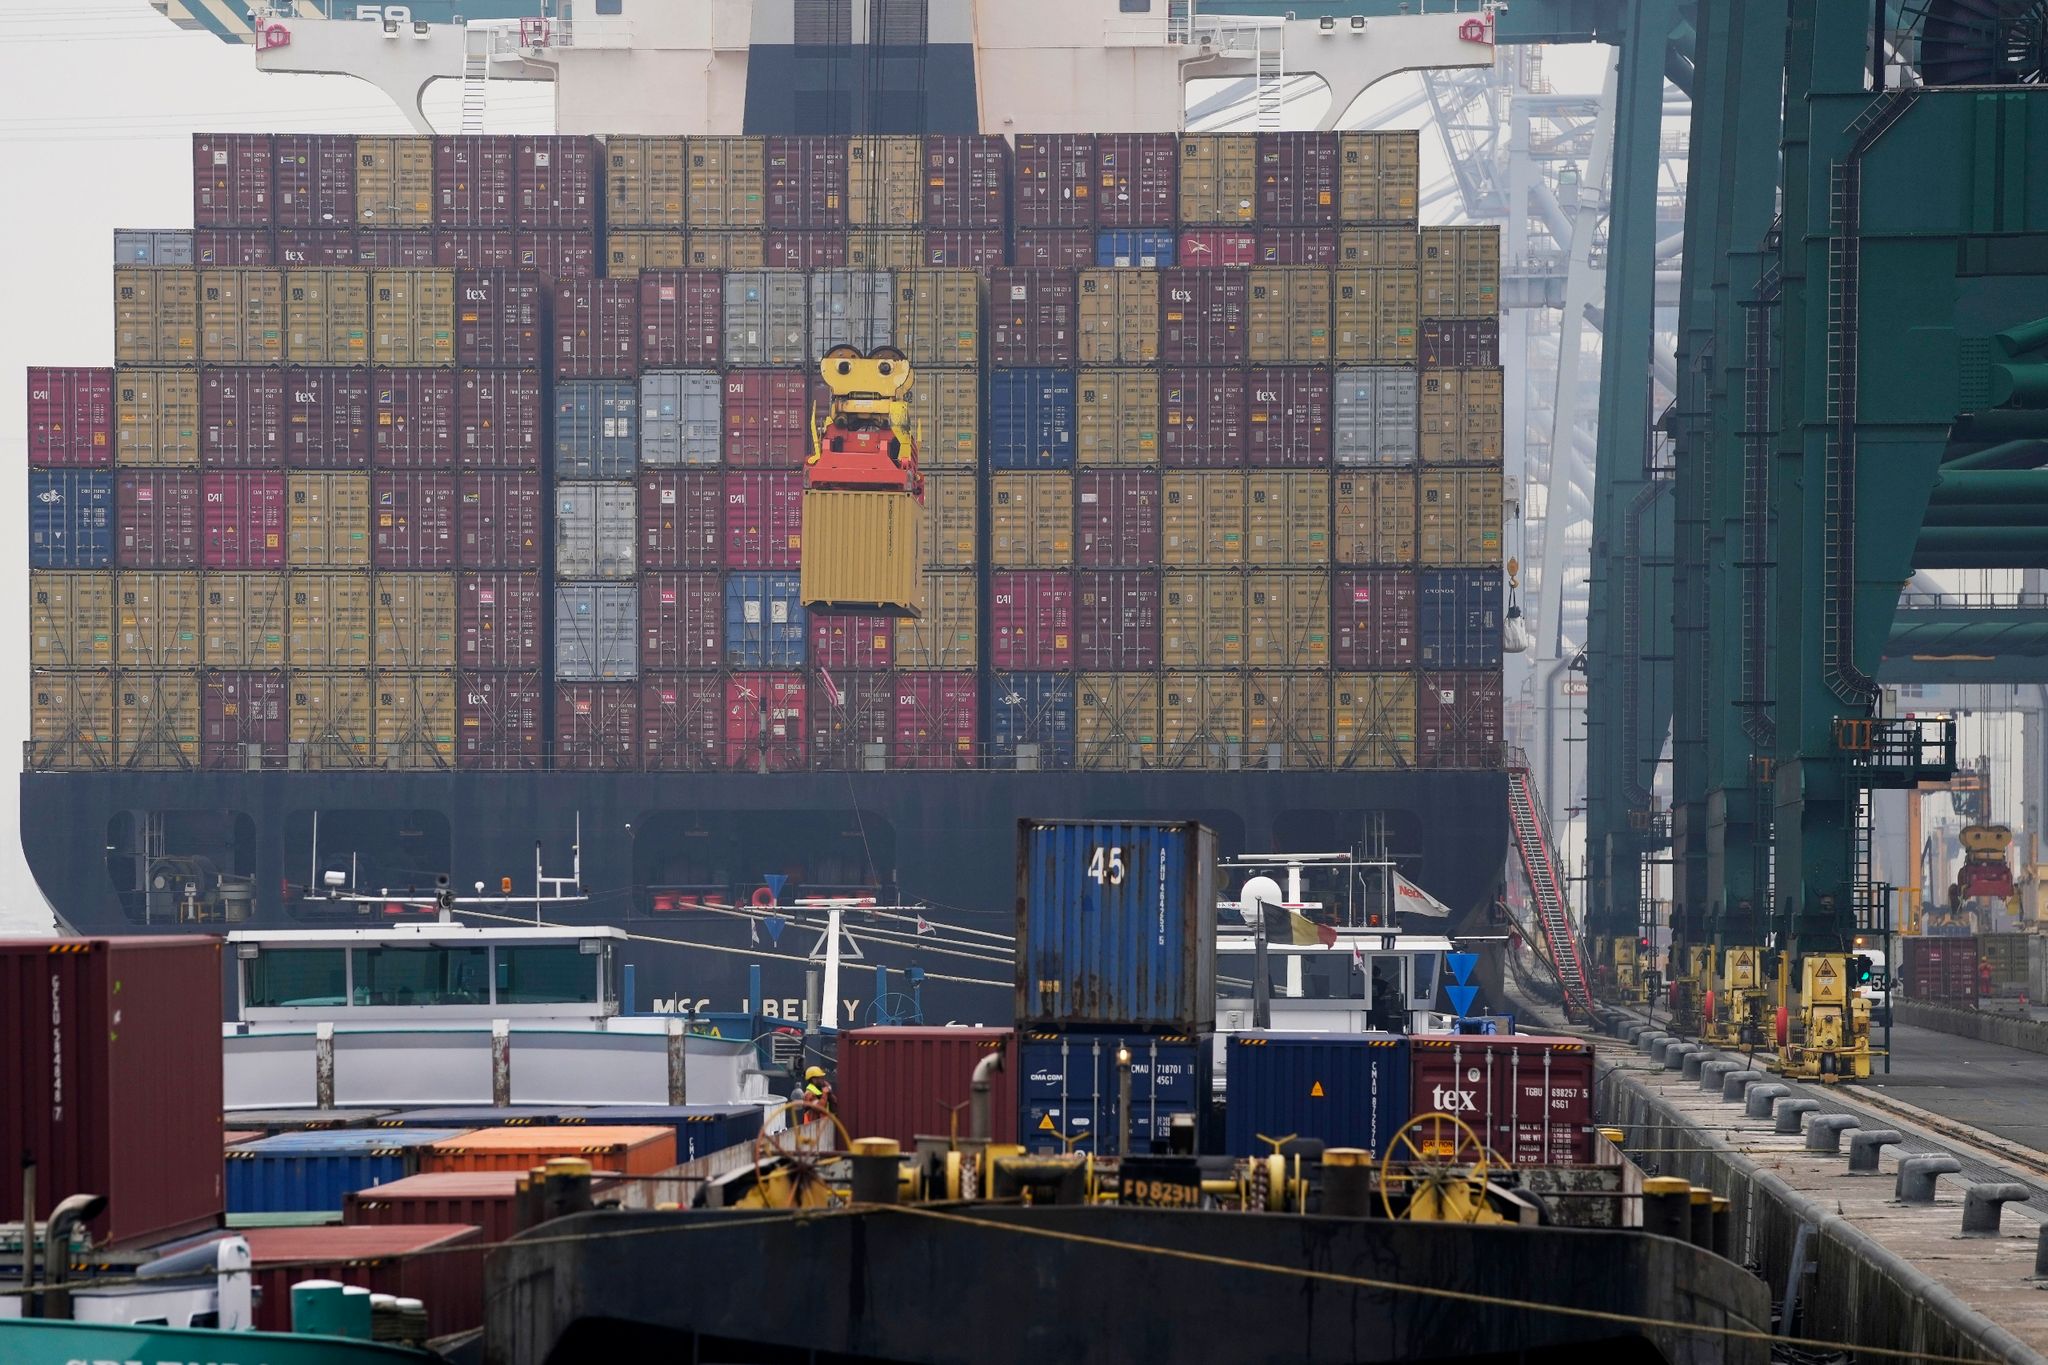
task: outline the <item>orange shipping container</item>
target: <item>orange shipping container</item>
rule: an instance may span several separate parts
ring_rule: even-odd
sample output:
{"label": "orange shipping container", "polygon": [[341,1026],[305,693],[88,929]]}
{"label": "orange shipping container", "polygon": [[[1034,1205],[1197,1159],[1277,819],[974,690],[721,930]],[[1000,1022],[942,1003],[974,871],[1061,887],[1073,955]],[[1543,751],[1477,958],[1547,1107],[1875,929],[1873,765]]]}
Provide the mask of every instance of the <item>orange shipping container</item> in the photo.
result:
{"label": "orange shipping container", "polygon": [[1161,575],[1161,660],[1169,669],[1240,668],[1245,664],[1245,577],[1236,570],[1184,572],[1170,570]]}
{"label": "orange shipping container", "polygon": [[1253,134],[1183,135],[1180,140],[1179,222],[1187,226],[1251,224],[1256,215],[1258,180],[1257,136]]}
{"label": "orange shipping container", "polygon": [[1245,757],[1245,684],[1242,674],[1171,672],[1161,675],[1161,763],[1172,768],[1220,769],[1242,765]]}
{"label": "orange shipping container", "polygon": [[1333,509],[1333,550],[1336,564],[1361,566],[1414,564],[1417,552],[1417,480],[1412,470],[1336,477],[1334,484]]}
{"label": "orange shipping container", "polygon": [[1303,567],[1328,565],[1330,558],[1331,479],[1327,473],[1254,473],[1247,477],[1246,560],[1252,566]]}
{"label": "orange shipping container", "polygon": [[115,661],[114,573],[107,571],[42,571],[30,573],[31,667],[77,669],[110,667]]}
{"label": "orange shipping container", "polygon": [[287,475],[287,528],[286,561],[289,568],[368,568],[370,561],[370,477],[367,473],[294,472]]}
{"label": "orange shipping container", "polygon": [[189,363],[199,359],[199,282],[195,270],[175,268],[119,269],[115,270],[115,359],[117,363]]}
{"label": "orange shipping container", "polygon": [[1068,568],[1074,565],[1074,476],[1060,473],[1006,473],[991,478],[991,564],[1004,568]]}
{"label": "orange shipping container", "polygon": [[1412,130],[1352,131],[1338,133],[1338,200],[1340,221],[1346,224],[1377,223],[1415,223],[1419,204],[1419,133]]}
{"label": "orange shipping container", "polygon": [[555,1157],[584,1157],[599,1169],[631,1175],[657,1175],[676,1164],[676,1133],[674,1127],[583,1125],[514,1126],[481,1129],[434,1143],[422,1152],[422,1172],[469,1171],[526,1171]]}
{"label": "orange shipping container", "polygon": [[1438,468],[1424,471],[1419,478],[1419,559],[1423,566],[1492,566],[1501,562],[1503,510],[1503,474],[1493,469]]}
{"label": "orange shipping container", "polygon": [[1419,277],[1415,268],[1341,268],[1333,274],[1333,358],[1337,364],[1411,364],[1416,357],[1419,322]]}
{"label": "orange shipping container", "polygon": [[1232,473],[1170,473],[1163,477],[1162,561],[1168,567],[1234,567],[1245,563],[1246,476]]}
{"label": "orange shipping container", "polygon": [[[921,138],[913,136],[865,136],[852,139],[848,146],[848,223],[857,227],[916,227],[923,221],[923,150]],[[918,254],[913,237],[910,259],[898,265],[894,262],[867,264],[848,259],[852,268],[909,268],[917,264]]]}
{"label": "orange shipping container", "polygon": [[1420,262],[1419,238],[1413,226],[1397,228],[1346,228],[1339,231],[1337,260],[1340,266],[1374,268],[1394,267],[1417,268]]}
{"label": "orange shipping container", "polygon": [[685,145],[685,220],[692,228],[761,228],[765,221],[765,141],[759,136],[698,136],[688,138]]}
{"label": "orange shipping container", "polygon": [[201,581],[197,572],[151,572],[123,571],[118,575],[114,593],[117,665],[124,668],[194,668],[201,665]]}
{"label": "orange shipping container", "polygon": [[289,662],[294,669],[367,669],[371,662],[372,645],[371,576],[367,573],[333,572],[293,572],[288,579]]}
{"label": "orange shipping container", "polygon": [[1252,572],[1246,579],[1246,662],[1253,667],[1286,668],[1326,668],[1329,664],[1330,611],[1329,574],[1318,572]]}
{"label": "orange shipping container", "polygon": [[1248,765],[1290,768],[1324,768],[1330,764],[1330,675],[1322,672],[1281,673],[1253,672],[1247,675],[1247,705]]}
{"label": "orange shipping container", "polygon": [[980,403],[978,370],[917,369],[909,401],[912,430],[918,434],[920,467],[930,470],[975,469],[979,463]]}
{"label": "orange shipping container", "polygon": [[380,366],[445,366],[454,364],[455,283],[453,269],[376,270],[371,277],[371,362]]}
{"label": "orange shipping container", "polygon": [[1125,268],[1084,270],[1079,275],[1079,317],[1078,358],[1082,365],[1149,365],[1158,363],[1160,342],[1159,271]]}
{"label": "orange shipping container", "polygon": [[936,270],[904,270],[895,281],[894,340],[917,370],[918,385],[923,385],[928,371],[922,367],[972,367],[979,363],[979,286],[976,271]]}
{"label": "orange shipping container", "polygon": [[606,275],[611,278],[636,278],[642,271],[684,269],[688,259],[686,237],[680,230],[641,230],[611,230],[606,239]]}
{"label": "orange shipping container", "polygon": [[1082,369],[1077,376],[1076,444],[1078,463],[1084,466],[1157,466],[1160,458],[1160,385],[1158,371],[1131,369]]}
{"label": "orange shipping container", "polygon": [[382,137],[357,137],[356,201],[358,224],[366,228],[419,228],[433,226],[434,175],[432,138],[417,136]]}
{"label": "orange shipping container", "polygon": [[284,295],[282,271],[262,269],[202,270],[200,277],[200,359],[207,363],[278,364],[285,359]]}
{"label": "orange shipping container", "polygon": [[1422,317],[1492,319],[1499,315],[1499,275],[1500,241],[1498,226],[1475,227],[1425,227],[1420,230],[1420,311]]}

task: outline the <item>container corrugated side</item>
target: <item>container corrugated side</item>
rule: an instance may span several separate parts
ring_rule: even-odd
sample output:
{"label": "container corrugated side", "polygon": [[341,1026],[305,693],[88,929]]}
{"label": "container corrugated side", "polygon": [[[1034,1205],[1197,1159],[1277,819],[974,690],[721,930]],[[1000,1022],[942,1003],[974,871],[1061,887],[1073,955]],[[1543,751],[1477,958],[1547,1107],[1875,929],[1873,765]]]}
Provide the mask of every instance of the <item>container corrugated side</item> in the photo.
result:
{"label": "container corrugated side", "polygon": [[990,1080],[991,1141],[1005,1143],[1016,1141],[1017,1062],[1014,1030],[993,1028],[878,1027],[852,1030],[840,1037],[835,1095],[840,1103],[839,1117],[849,1133],[894,1139],[909,1151],[918,1135],[950,1133],[956,1120],[962,1136],[968,1136],[968,1119],[962,1107],[969,1101],[975,1069],[991,1053],[1002,1056],[1001,1069]]}
{"label": "container corrugated side", "polygon": [[1334,1034],[1256,1031],[1231,1034],[1225,1050],[1229,1101],[1225,1111],[1226,1151],[1239,1156],[1264,1156],[1271,1148],[1258,1137],[1290,1135],[1320,1140],[1327,1147],[1359,1148],[1382,1156],[1411,1111],[1408,1044],[1402,1036],[1383,1033]]}
{"label": "container corrugated side", "polygon": [[807,607],[823,606],[843,610],[874,607],[890,614],[922,615],[923,511],[914,500],[898,493],[806,488],[801,498],[804,535],[811,552],[803,557],[800,573],[800,598]]}
{"label": "container corrugated side", "polygon": [[226,1153],[227,1206],[229,1213],[264,1213],[340,1209],[348,1194],[417,1174],[418,1150],[428,1144],[463,1135],[459,1129],[409,1128],[388,1130],[317,1130],[273,1136],[242,1144]]}
{"label": "container corrugated side", "polygon": [[242,1229],[240,1233],[249,1244],[257,1293],[255,1325],[259,1331],[284,1332],[291,1330],[291,1285],[310,1279],[327,1279],[385,1294],[420,1300],[426,1310],[430,1334],[438,1337],[478,1327],[483,1317],[483,1256],[470,1251],[434,1255],[434,1250],[478,1241],[479,1229],[470,1225],[433,1224],[392,1224],[369,1226],[328,1226]]}
{"label": "container corrugated side", "polygon": [[[1205,1034],[1144,1032],[1054,1031],[1027,1027],[1019,1031],[1018,1135],[1028,1152],[1037,1155],[1063,1154],[1072,1150],[1114,1156],[1125,1133],[1133,1155],[1166,1150],[1175,1116],[1192,1116],[1199,1134],[1212,1107],[1212,1038]],[[1128,1115],[1122,1112],[1115,1054],[1126,1047],[1131,1053],[1131,1103]]]}
{"label": "container corrugated side", "polygon": [[1478,1131],[1488,1146],[1516,1165],[1585,1165],[1593,1160],[1595,1081],[1593,1048],[1578,1039],[1537,1036],[1423,1035],[1409,1040],[1413,1113],[1452,1112]]}

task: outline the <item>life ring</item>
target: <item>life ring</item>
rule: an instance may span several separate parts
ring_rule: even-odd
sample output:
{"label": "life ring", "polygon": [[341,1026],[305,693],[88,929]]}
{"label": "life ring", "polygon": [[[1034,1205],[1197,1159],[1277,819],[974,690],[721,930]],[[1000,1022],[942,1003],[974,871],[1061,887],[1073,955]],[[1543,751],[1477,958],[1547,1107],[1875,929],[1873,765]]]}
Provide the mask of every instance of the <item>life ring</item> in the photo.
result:
{"label": "life ring", "polygon": [[777,903],[774,892],[764,885],[756,888],[750,899],[750,904],[755,907],[770,908],[775,907]]}

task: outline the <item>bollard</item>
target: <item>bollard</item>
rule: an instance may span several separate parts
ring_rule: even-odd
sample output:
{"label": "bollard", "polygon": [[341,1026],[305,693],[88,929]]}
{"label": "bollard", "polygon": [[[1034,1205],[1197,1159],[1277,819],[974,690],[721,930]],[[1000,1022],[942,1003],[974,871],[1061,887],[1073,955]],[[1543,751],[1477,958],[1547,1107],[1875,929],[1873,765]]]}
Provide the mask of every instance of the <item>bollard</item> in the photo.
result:
{"label": "bollard", "polygon": [[1685,1061],[1691,1056],[1703,1050],[1700,1045],[1689,1043],[1677,1043],[1666,1048],[1664,1055],[1664,1064],[1667,1071],[1681,1072]]}
{"label": "bollard", "polygon": [[1960,1233],[1966,1237],[1994,1237],[1999,1234],[2002,1209],[2005,1202],[2029,1200],[2028,1188],[2018,1183],[1982,1183],[1969,1185],[1966,1190]]}
{"label": "bollard", "polygon": [[1723,1078],[1732,1072],[1743,1069],[1744,1064],[1739,1061],[1726,1059],[1720,1059],[1704,1063],[1701,1069],[1699,1080],[1701,1091],[1718,1093],[1722,1086]]}
{"label": "bollard", "polygon": [[1746,1069],[1729,1073],[1724,1076],[1721,1092],[1721,1097],[1724,1102],[1738,1102],[1742,1100],[1749,1085],[1767,1080],[1768,1073]]}
{"label": "bollard", "polygon": [[535,1183],[541,1187],[541,1217],[544,1222],[593,1209],[593,1167],[589,1161],[579,1157],[555,1157],[547,1160],[540,1169],[541,1173]]}
{"label": "bollard", "polygon": [[1790,1094],[1789,1087],[1779,1084],[1756,1084],[1749,1087],[1745,1096],[1745,1117],[1761,1119],[1771,1117],[1772,1107],[1779,1098]]}
{"label": "bollard", "polygon": [[2038,1280],[2048,1280],[2048,1223],[2043,1223],[2038,1234],[2034,1268],[2034,1278]]}
{"label": "bollard", "polygon": [[1816,1111],[1820,1107],[1818,1101],[1803,1098],[1787,1098],[1779,1101],[1776,1106],[1774,1132],[1780,1135],[1796,1135],[1800,1133],[1803,1115]]}
{"label": "bollard", "polygon": [[900,1161],[900,1145],[895,1139],[868,1137],[853,1140],[850,1163],[852,1170],[851,1194],[854,1202],[862,1204],[893,1204],[897,1202]]}
{"label": "bollard", "polygon": [[1329,1216],[1366,1217],[1371,1214],[1371,1178],[1375,1163],[1370,1152],[1355,1148],[1329,1148],[1324,1151],[1321,1165],[1322,1213]]}
{"label": "bollard", "polygon": [[1680,1037],[1672,1036],[1653,1047],[1651,1054],[1653,1060],[1662,1063],[1669,1063],[1674,1052],[1678,1052],[1682,1061],[1682,1050],[1695,1046]]}
{"label": "bollard", "polygon": [[1635,1046],[1641,1037],[1655,1030],[1648,1023],[1632,1022],[1625,1029],[1625,1039],[1631,1046]]}
{"label": "bollard", "polygon": [[1689,1195],[1689,1239],[1694,1246],[1703,1250],[1710,1250],[1712,1245],[1712,1205],[1714,1197],[1712,1191],[1706,1187],[1694,1186]]}
{"label": "bollard", "polygon": [[1817,1114],[1807,1123],[1805,1151],[1828,1154],[1839,1154],[1841,1134],[1846,1130],[1860,1127],[1860,1119],[1850,1115],[1831,1114],[1825,1115]]}
{"label": "bollard", "polygon": [[1645,1232],[1682,1240],[1690,1240],[1690,1181],[1676,1177],[1653,1177],[1643,1181],[1642,1192]]}
{"label": "bollard", "polygon": [[1645,1034],[1637,1040],[1637,1047],[1642,1051],[1655,1057],[1658,1044],[1668,1043],[1672,1039],[1672,1035],[1663,1031]]}
{"label": "bollard", "polygon": [[1700,1079],[1703,1065],[1718,1058],[1718,1054],[1708,1048],[1702,1047],[1685,1058],[1682,1065],[1681,1074],[1684,1080],[1696,1081]]}
{"label": "bollard", "polygon": [[1878,1173],[1881,1150],[1885,1146],[1903,1142],[1903,1134],[1894,1130],[1863,1130],[1853,1134],[1850,1140],[1849,1173]]}
{"label": "bollard", "polygon": [[1716,1196],[1712,1202],[1712,1249],[1715,1254],[1725,1259],[1732,1259],[1732,1201],[1725,1197]]}
{"label": "bollard", "polygon": [[1895,1186],[1895,1198],[1903,1203],[1932,1204],[1935,1200],[1935,1188],[1939,1175],[1961,1173],[1961,1166],[1956,1159],[1944,1153],[1928,1153],[1902,1156]]}

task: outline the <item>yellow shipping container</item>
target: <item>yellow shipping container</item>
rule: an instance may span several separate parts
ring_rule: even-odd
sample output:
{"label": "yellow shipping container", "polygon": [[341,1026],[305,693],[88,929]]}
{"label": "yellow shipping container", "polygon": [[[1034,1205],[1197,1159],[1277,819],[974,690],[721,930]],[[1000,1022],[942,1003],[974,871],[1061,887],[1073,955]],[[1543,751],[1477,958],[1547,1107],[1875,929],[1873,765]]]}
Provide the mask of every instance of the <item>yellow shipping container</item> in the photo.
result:
{"label": "yellow shipping container", "polygon": [[1339,269],[1333,273],[1333,355],[1337,364],[1406,364],[1415,361],[1419,322],[1418,303],[1419,277],[1413,268]]}
{"label": "yellow shipping container", "polygon": [[117,369],[115,376],[116,465],[124,467],[197,467],[200,461],[199,443],[200,409],[198,371],[191,369]]}
{"label": "yellow shipping container", "polygon": [[1496,226],[1479,227],[1425,227],[1420,230],[1420,315],[1429,318],[1493,319],[1499,315],[1499,232]]}
{"label": "yellow shipping container", "polygon": [[976,563],[979,527],[977,480],[973,475],[959,473],[937,473],[926,476],[924,541],[927,567],[939,569],[972,568]]}
{"label": "yellow shipping container", "polygon": [[1501,368],[1458,370],[1432,369],[1419,375],[1419,458],[1423,464],[1499,465],[1503,459],[1504,395]]}
{"label": "yellow shipping container", "polygon": [[365,568],[369,566],[371,509],[370,476],[366,473],[342,472],[292,472],[287,475],[287,524],[286,563],[291,568]]}
{"label": "yellow shipping container", "polygon": [[1499,470],[1438,468],[1424,471],[1419,478],[1419,563],[1429,567],[1485,567],[1497,565],[1502,561],[1503,477]]}
{"label": "yellow shipping container", "polygon": [[1420,263],[1419,239],[1417,229],[1411,226],[1398,228],[1344,228],[1339,231],[1337,262],[1341,268],[1418,268]]}
{"label": "yellow shipping container", "polygon": [[452,671],[378,672],[372,678],[373,732],[377,765],[392,770],[434,770],[454,767],[456,677]]}
{"label": "yellow shipping container", "polygon": [[615,230],[608,233],[606,248],[606,275],[611,278],[635,278],[644,270],[683,269],[689,266],[686,236],[681,230]]}
{"label": "yellow shipping container", "polygon": [[288,603],[289,663],[296,669],[368,669],[372,655],[371,577],[365,572],[293,572],[288,579]]}
{"label": "yellow shipping container", "polygon": [[1338,133],[1338,202],[1340,223],[1415,223],[1419,204],[1419,132],[1412,130],[1352,131]]}
{"label": "yellow shipping container", "polygon": [[1170,768],[1220,769],[1242,767],[1246,757],[1246,687],[1242,674],[1220,673],[1167,672],[1161,676],[1161,764]]}
{"label": "yellow shipping container", "polygon": [[972,370],[917,369],[909,400],[912,428],[919,440],[919,465],[926,470],[974,469],[979,461],[980,375]]}
{"label": "yellow shipping container", "polygon": [[1334,481],[1333,510],[1333,554],[1337,564],[1360,566],[1408,566],[1416,561],[1418,523],[1415,473],[1407,470],[1368,474],[1339,474]]}
{"label": "yellow shipping container", "polygon": [[688,233],[685,242],[685,267],[693,269],[742,270],[765,268],[765,235],[758,230],[709,231],[701,230]]}
{"label": "yellow shipping container", "polygon": [[920,268],[925,264],[922,249],[922,234],[914,230],[886,229],[858,229],[848,233],[847,258],[849,268],[860,270],[904,270]]}
{"label": "yellow shipping container", "polygon": [[1166,473],[1162,479],[1162,563],[1171,567],[1241,567],[1245,562],[1246,478],[1242,473]]}
{"label": "yellow shipping container", "polygon": [[685,149],[685,221],[693,228],[761,228],[765,220],[765,142],[760,136],[694,136],[687,139]]}
{"label": "yellow shipping container", "polygon": [[1123,770],[1156,766],[1159,758],[1160,712],[1160,678],[1155,674],[1083,673],[1076,677],[1076,760],[1078,768],[1093,770]]}
{"label": "yellow shipping container", "polygon": [[1328,473],[1256,472],[1247,477],[1246,529],[1245,548],[1247,564],[1257,566],[1293,567],[1326,566],[1330,561],[1331,479]]}
{"label": "yellow shipping container", "polygon": [[1331,353],[1331,276],[1328,270],[1309,267],[1252,268],[1248,282],[1248,357],[1252,364],[1328,364]]}
{"label": "yellow shipping container", "polygon": [[455,271],[437,269],[376,270],[371,278],[372,363],[393,366],[441,366],[454,364]]}
{"label": "yellow shipping container", "polygon": [[410,228],[433,226],[434,181],[432,139],[424,136],[381,137],[361,136],[357,138],[356,186],[357,223],[364,228]]}
{"label": "yellow shipping container", "polygon": [[294,364],[333,365],[363,365],[369,363],[369,276],[361,270],[289,270],[284,276],[286,344],[286,357]]}
{"label": "yellow shipping container", "polygon": [[169,770],[194,768],[199,760],[200,700],[198,673],[189,670],[169,671],[122,670],[115,675],[115,763],[121,767],[146,770]]}
{"label": "yellow shipping container", "polygon": [[124,668],[198,668],[201,663],[201,590],[199,573],[189,571],[171,572],[122,571],[118,574],[114,592],[117,664]]}
{"label": "yellow shipping container", "polygon": [[299,749],[307,770],[370,768],[376,748],[373,716],[371,675],[365,670],[314,670],[293,671],[288,680],[288,740]]}
{"label": "yellow shipping container", "polygon": [[1392,769],[1413,767],[1417,760],[1417,675],[1403,672],[1365,673],[1339,672],[1332,677],[1334,764],[1343,768]]}
{"label": "yellow shipping container", "polygon": [[30,734],[27,767],[33,771],[105,769],[115,761],[115,675],[110,671],[34,671],[30,680]]}
{"label": "yellow shipping container", "polygon": [[110,571],[37,571],[30,573],[30,665],[36,668],[86,669],[110,667],[115,661],[114,574]]}
{"label": "yellow shipping container", "polygon": [[190,363],[199,359],[199,283],[197,271],[187,268],[150,268],[142,269],[115,269],[115,359],[118,364],[145,363]]}
{"label": "yellow shipping container", "polygon": [[606,223],[619,227],[679,227],[684,224],[686,196],[685,143],[681,136],[612,136],[605,140],[607,199]]}
{"label": "yellow shipping container", "polygon": [[456,575],[452,573],[379,573],[373,582],[373,665],[381,670],[452,669],[456,665],[457,599]]}
{"label": "yellow shipping container", "polygon": [[1254,668],[1325,668],[1329,666],[1330,611],[1329,574],[1314,572],[1253,572],[1248,575],[1245,589],[1247,663]]}
{"label": "yellow shipping container", "polygon": [[1130,369],[1082,369],[1077,376],[1076,446],[1078,462],[1084,466],[1154,466],[1160,460],[1160,383],[1158,371]]}
{"label": "yellow shipping container", "polygon": [[1241,668],[1245,662],[1245,577],[1241,571],[1165,571],[1161,577],[1161,660],[1168,669]]}
{"label": "yellow shipping container", "polygon": [[[914,227],[922,224],[924,168],[922,139],[915,136],[856,136],[848,141],[848,222],[855,227]],[[917,262],[914,247],[910,263],[887,262],[887,268],[907,268]],[[858,263],[849,258],[849,265],[855,268],[886,268],[882,264]]]}
{"label": "yellow shipping container", "polygon": [[924,561],[921,543],[924,513],[914,500],[898,493],[808,488],[803,495],[804,550],[801,561],[800,598],[805,607],[916,615],[923,612]]}
{"label": "yellow shipping container", "polygon": [[276,573],[208,573],[202,578],[202,655],[207,667],[235,669],[275,669],[287,664],[288,579]]}
{"label": "yellow shipping container", "polygon": [[277,364],[285,359],[283,272],[267,269],[213,269],[200,272],[200,358],[204,363]]}
{"label": "yellow shipping container", "polygon": [[927,366],[974,367],[979,361],[979,290],[977,273],[970,270],[924,269],[900,271],[895,280],[894,341],[917,369],[918,383],[923,383]]}
{"label": "yellow shipping container", "polygon": [[1160,342],[1159,271],[1142,269],[1094,269],[1079,274],[1078,357],[1082,365],[1149,365],[1158,363]]}
{"label": "yellow shipping container", "polygon": [[1071,568],[1074,563],[1074,475],[1061,473],[1000,473],[991,477],[991,564],[999,568]]}
{"label": "yellow shipping container", "polygon": [[1247,728],[1250,765],[1294,769],[1316,769],[1330,766],[1331,744],[1330,739],[1331,689],[1330,674],[1323,672],[1274,673],[1253,671],[1247,675]]}
{"label": "yellow shipping container", "polygon": [[1251,224],[1256,217],[1258,168],[1255,134],[1182,135],[1180,145],[1179,221],[1186,226]]}
{"label": "yellow shipping container", "polygon": [[974,572],[943,570],[926,573],[923,591],[924,613],[921,619],[897,621],[894,640],[894,662],[898,667],[928,669],[972,669],[978,665],[979,626],[978,577]]}

